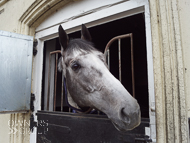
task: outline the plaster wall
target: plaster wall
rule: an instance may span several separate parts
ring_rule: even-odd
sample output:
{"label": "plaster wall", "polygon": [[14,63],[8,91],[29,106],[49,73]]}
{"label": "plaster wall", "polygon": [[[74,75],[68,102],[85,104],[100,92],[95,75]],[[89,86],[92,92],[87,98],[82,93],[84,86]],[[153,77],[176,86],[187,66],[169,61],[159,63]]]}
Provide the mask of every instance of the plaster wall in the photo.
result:
{"label": "plaster wall", "polygon": [[[13,0],[9,1],[5,0],[1,0],[3,1],[0,1],[0,30],[12,32],[16,33],[20,33],[18,29],[19,29],[19,19],[22,15],[29,7],[35,0]],[[11,116],[13,116],[17,118],[18,120],[22,120],[24,116],[25,120],[26,120],[25,115],[26,114],[0,114],[0,142],[4,143],[15,142],[29,142],[29,136],[25,135],[21,136],[17,136],[16,133],[16,127],[15,130],[10,130],[11,128],[13,129],[10,125]],[[26,116],[28,116],[28,122],[29,117],[27,114]],[[15,123],[16,119],[15,121],[12,121]],[[11,137],[12,135],[12,139]]]}
{"label": "plaster wall", "polygon": [[12,32],[19,33],[18,29],[19,23],[19,19],[22,15],[29,7],[35,0],[11,0],[4,3],[5,4],[1,3],[3,4],[2,6],[0,1],[0,30],[2,30]]}
{"label": "plaster wall", "polygon": [[10,119],[10,115],[8,114],[4,114],[6,115],[3,114],[1,115],[0,116],[0,128],[1,126],[0,131],[0,141],[6,143],[10,142],[9,141],[9,135],[10,137],[9,132],[9,127],[8,123]]}
{"label": "plaster wall", "polygon": [[[160,143],[168,142],[175,143],[187,143],[189,136],[188,132],[187,113],[187,96],[186,91],[189,86],[187,83],[185,87],[185,80],[186,76],[184,72],[184,66],[186,59],[183,55],[184,55],[184,42],[189,39],[183,39],[182,33],[183,26],[187,24],[189,20],[183,20],[180,16],[188,17],[188,7],[184,7],[187,3],[187,1],[171,0],[149,0],[150,5],[152,38],[153,52],[154,74],[155,88],[156,118],[156,122],[157,142]],[[188,35],[187,28],[184,35]],[[183,10],[180,13],[180,4]]]}
{"label": "plaster wall", "polygon": [[190,15],[189,17],[190,11],[190,1],[188,0],[178,0],[179,5],[179,9],[180,25],[181,30],[182,44],[183,49],[184,63],[185,82],[186,97],[187,111],[188,117],[190,118],[190,86],[190,23]]}

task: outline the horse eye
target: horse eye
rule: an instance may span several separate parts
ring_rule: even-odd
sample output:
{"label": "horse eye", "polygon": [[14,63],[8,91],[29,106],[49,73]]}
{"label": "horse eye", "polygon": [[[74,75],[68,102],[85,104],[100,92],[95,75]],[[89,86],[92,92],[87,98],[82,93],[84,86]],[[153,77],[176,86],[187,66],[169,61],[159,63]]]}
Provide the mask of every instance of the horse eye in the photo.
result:
{"label": "horse eye", "polygon": [[81,66],[79,65],[81,64],[75,63],[71,66],[71,67],[74,72],[75,70],[75,72],[79,70]]}

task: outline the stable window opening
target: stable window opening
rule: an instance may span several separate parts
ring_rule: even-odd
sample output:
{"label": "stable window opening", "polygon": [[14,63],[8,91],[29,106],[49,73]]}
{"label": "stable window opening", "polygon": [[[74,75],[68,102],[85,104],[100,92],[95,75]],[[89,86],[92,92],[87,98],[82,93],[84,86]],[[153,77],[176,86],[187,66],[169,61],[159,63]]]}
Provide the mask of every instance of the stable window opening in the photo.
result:
{"label": "stable window opening", "polygon": [[[140,105],[141,111],[141,118],[149,118],[148,80],[147,69],[146,41],[145,24],[144,13],[140,13],[135,15],[117,20],[92,27],[88,28],[92,37],[92,41],[97,49],[104,52],[105,48],[107,44],[113,37],[125,34],[133,33],[133,49],[134,75],[135,97]],[[51,66],[50,87],[49,91],[50,95],[49,104],[49,110],[53,111],[55,104],[55,111],[72,112],[72,111],[66,104],[65,100],[62,100],[63,104],[63,107],[61,107],[61,99],[66,99],[61,97],[63,90],[62,82],[63,80],[62,73],[57,71],[57,75],[56,90],[55,88],[55,71],[54,71],[56,64],[56,59],[59,59],[61,55],[59,53],[57,57],[53,54],[51,60]],[[131,38],[125,38],[121,40],[121,82],[131,95],[133,94],[132,78],[131,63]],[[49,57],[49,53],[57,50],[61,50],[59,43],[59,38],[54,39],[50,40],[44,42],[43,76],[42,85],[42,97],[41,104],[42,110],[46,110],[47,108],[48,81]],[[110,70],[113,75],[119,80],[119,76],[118,49],[118,45],[117,41],[112,43],[110,50]],[[78,31],[68,34],[70,38],[78,38],[81,36],[80,31]],[[56,105],[54,102],[54,93],[56,91]]]}

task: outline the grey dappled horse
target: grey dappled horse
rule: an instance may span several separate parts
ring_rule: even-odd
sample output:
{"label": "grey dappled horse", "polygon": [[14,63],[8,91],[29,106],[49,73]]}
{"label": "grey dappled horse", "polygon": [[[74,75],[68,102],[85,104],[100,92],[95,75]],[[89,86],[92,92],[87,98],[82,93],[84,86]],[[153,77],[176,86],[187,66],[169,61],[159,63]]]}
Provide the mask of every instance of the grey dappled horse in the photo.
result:
{"label": "grey dappled horse", "polygon": [[61,52],[62,56],[59,64],[61,68],[66,79],[66,83],[68,91],[74,101],[80,107],[84,107],[88,106],[99,110],[105,113],[119,131],[125,131],[130,130],[136,127],[140,124],[141,118],[140,109],[136,99],[133,98],[120,82],[110,72],[107,67],[104,54],[94,48],[93,44],[91,42],[91,37],[89,32],[85,25],[82,25],[81,35],[81,39],[77,39],[69,40],[68,36],[60,24],[59,29],[59,39],[61,46]]}

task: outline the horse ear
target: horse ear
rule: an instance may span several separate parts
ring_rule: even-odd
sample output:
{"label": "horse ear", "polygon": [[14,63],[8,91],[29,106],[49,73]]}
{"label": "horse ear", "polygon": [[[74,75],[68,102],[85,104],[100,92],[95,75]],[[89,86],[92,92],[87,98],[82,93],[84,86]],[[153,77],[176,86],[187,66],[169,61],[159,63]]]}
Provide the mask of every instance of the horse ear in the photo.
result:
{"label": "horse ear", "polygon": [[69,40],[68,36],[65,31],[60,24],[58,31],[59,31],[59,41],[61,46],[62,46],[61,50],[62,52],[67,48]]}
{"label": "horse ear", "polygon": [[89,41],[91,41],[91,36],[89,31],[84,24],[82,24],[81,35],[81,39]]}

